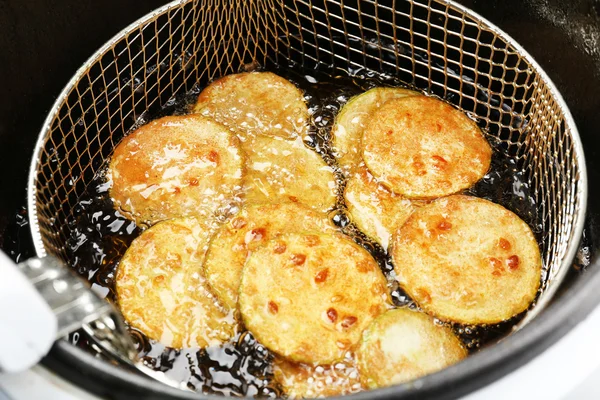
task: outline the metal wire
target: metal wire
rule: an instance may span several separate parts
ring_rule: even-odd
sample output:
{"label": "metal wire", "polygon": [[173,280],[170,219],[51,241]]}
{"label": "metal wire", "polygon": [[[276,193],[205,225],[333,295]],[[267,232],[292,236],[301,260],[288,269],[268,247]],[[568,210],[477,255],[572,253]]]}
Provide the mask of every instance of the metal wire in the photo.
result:
{"label": "metal wire", "polygon": [[366,70],[394,75],[410,85],[447,99],[477,119],[490,135],[500,141],[502,147],[516,158],[527,179],[539,208],[543,233],[543,256],[548,285],[537,305],[547,302],[568,269],[582,231],[587,185],[581,142],[568,108],[547,76],[530,56],[506,34],[474,13],[450,1],[404,0],[245,0],[188,0],[170,3],[126,28],[90,58],[68,84],[52,109],[40,134],[30,173],[29,202],[32,232],[38,255],[50,254],[65,259],[65,243],[70,233],[68,221],[78,200],[119,141],[136,123],[141,115],[154,107],[161,107],[178,95],[226,74],[238,72],[243,65],[255,63],[268,67],[292,62],[304,68],[326,68],[344,73]]}

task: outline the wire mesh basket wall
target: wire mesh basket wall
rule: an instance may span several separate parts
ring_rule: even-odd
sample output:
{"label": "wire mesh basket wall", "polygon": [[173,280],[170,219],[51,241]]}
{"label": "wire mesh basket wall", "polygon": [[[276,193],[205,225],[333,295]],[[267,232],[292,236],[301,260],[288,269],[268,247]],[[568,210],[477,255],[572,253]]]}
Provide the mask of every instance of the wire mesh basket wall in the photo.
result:
{"label": "wire mesh basket wall", "polygon": [[[281,65],[291,65],[300,69],[319,69],[346,75],[362,71],[382,73],[397,77],[408,85],[446,99],[476,119],[481,127],[518,161],[539,207],[539,221],[542,232],[544,266],[551,282],[558,283],[568,268],[581,234],[587,186],[581,144],[569,111],[544,72],[512,39],[470,11],[450,1],[404,0],[245,0],[174,1],[131,25],[103,47],[76,73],[55,104],[41,132],[31,168],[29,202],[34,240],[38,255],[52,254],[66,259],[65,243],[70,233],[69,221],[80,198],[122,137],[134,127],[145,113],[173,102],[176,97],[226,74],[239,72],[247,65],[260,65],[267,69]],[[547,290],[543,297],[550,297],[552,290]]]}

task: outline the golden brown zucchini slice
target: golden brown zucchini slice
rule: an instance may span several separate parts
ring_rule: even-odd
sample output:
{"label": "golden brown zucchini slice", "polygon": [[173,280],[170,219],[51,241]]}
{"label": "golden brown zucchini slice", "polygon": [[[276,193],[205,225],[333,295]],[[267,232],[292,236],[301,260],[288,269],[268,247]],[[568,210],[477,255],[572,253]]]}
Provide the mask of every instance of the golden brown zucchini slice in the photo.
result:
{"label": "golden brown zucchini slice", "polygon": [[335,124],[332,130],[333,134],[333,143],[334,151],[339,164],[347,174],[362,162],[361,138],[364,130],[372,114],[387,101],[391,99],[421,95],[418,92],[401,88],[376,87],[352,98],[343,107],[336,118]]}
{"label": "golden brown zucchini slice", "polygon": [[211,286],[222,302],[232,308],[236,308],[239,286],[243,267],[249,254],[269,240],[282,234],[307,231],[323,232],[334,231],[335,227],[325,215],[312,210],[300,203],[285,203],[246,205],[238,213],[222,226],[212,240],[207,254],[204,269],[207,278]]}
{"label": "golden brown zucchini slice", "polygon": [[227,340],[235,334],[236,328],[232,311],[221,305],[214,294],[210,291],[209,286],[202,273],[202,265],[211,235],[216,231],[214,227],[194,218],[187,218],[164,221],[143,232],[139,237],[134,240],[120,262],[116,276],[116,288],[118,303],[125,318],[130,325],[140,330],[148,337],[174,348],[218,345]]}
{"label": "golden brown zucchini slice", "polygon": [[258,134],[288,138],[292,138],[305,132],[309,115],[303,94],[295,85],[283,78],[270,72],[249,72],[225,76],[213,82],[201,92],[193,111],[211,117],[223,124],[233,129],[244,138],[248,135],[254,136]]}
{"label": "golden brown zucchini slice", "polygon": [[137,223],[150,225],[164,219],[192,216],[210,216],[221,207],[229,205],[240,191],[243,177],[244,161],[238,138],[224,126],[200,115],[166,117],[153,121],[139,128],[124,138],[114,151],[109,167],[109,176],[112,181],[110,194],[116,206]]}
{"label": "golden brown zucchini slice", "polygon": [[363,384],[371,389],[406,382],[440,370],[460,361],[467,356],[467,352],[458,339],[448,327],[436,324],[432,318],[424,314],[406,309],[391,310],[380,316],[364,331],[361,343],[357,351],[357,363]]}
{"label": "golden brown zucchini slice", "polygon": [[392,191],[410,198],[430,199],[455,193],[471,186],[485,175],[490,165],[492,150],[478,126],[463,113],[442,101],[431,97],[421,96],[413,96],[388,101],[374,113],[363,133],[362,141],[364,161],[372,174]]}
{"label": "golden brown zucchini slice", "polygon": [[369,253],[342,234],[327,234],[305,233],[283,235],[268,242],[250,255],[243,270],[238,304],[245,324],[261,343],[274,352],[295,362],[330,364],[343,359],[346,352],[352,349],[359,340],[363,329],[377,316],[386,310],[391,300],[385,279],[376,262]]}
{"label": "golden brown zucchini slice", "polygon": [[399,195],[394,194],[378,183],[365,167],[359,167],[348,180],[344,194],[346,204],[354,222],[363,232],[387,249],[393,232],[406,221],[414,209],[413,202]]}
{"label": "golden brown zucchini slice", "polygon": [[516,215],[501,206],[483,199],[460,195],[456,195],[437,200],[416,210],[404,225],[397,230],[393,238],[391,252],[399,283],[424,310],[442,319],[467,324],[487,324],[500,322],[525,311],[535,298],[540,284],[542,263],[538,244],[529,226]]}
{"label": "golden brown zucchini slice", "polygon": [[316,210],[325,212],[335,206],[337,185],[332,168],[328,166],[319,155],[305,146],[302,139],[288,140],[261,136],[248,140],[243,146],[247,156],[247,173],[244,180],[244,193],[248,203],[291,201],[302,203]]}
{"label": "golden brown zucchini slice", "polygon": [[356,393],[363,390],[357,368],[353,359],[348,357],[342,361],[331,365],[311,365],[292,362],[276,356],[273,367],[273,372],[275,380],[280,384],[286,395],[289,399],[310,398],[316,398],[346,395]]}

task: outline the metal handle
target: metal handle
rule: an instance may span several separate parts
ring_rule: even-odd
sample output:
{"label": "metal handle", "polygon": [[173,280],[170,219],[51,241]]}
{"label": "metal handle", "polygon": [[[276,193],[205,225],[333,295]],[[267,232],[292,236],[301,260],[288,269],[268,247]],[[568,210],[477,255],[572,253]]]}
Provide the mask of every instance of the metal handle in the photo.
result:
{"label": "metal handle", "polygon": [[[4,360],[0,359],[0,368],[9,371],[27,368],[39,360],[49,349],[52,342],[56,339],[62,337],[75,330],[83,328],[94,342],[105,351],[129,364],[135,363],[137,359],[137,351],[129,336],[119,313],[112,304],[104,300],[91,290],[88,283],[65,266],[58,259],[51,257],[29,259],[17,266],[7,257],[2,254],[1,263],[3,274],[3,287],[13,287],[14,296],[19,297],[13,305],[9,296],[2,299],[0,316],[8,321],[0,321],[4,327],[0,332],[9,337],[14,337],[17,333],[22,336],[24,329],[31,340],[25,340],[25,346],[35,350],[28,359],[18,362],[14,360],[23,357],[23,349],[14,352],[16,357],[8,357]],[[29,311],[30,315],[20,316]]]}
{"label": "metal handle", "polygon": [[0,372],[16,372],[27,369],[38,362],[49,350],[56,337],[57,327],[57,322],[52,310],[23,274],[19,270],[14,262],[0,251]]}
{"label": "metal handle", "polygon": [[83,325],[101,317],[113,311],[111,305],[97,296],[94,292],[89,289],[88,285],[71,271],[64,267],[60,261],[52,257],[46,257],[42,259],[33,258],[18,265],[20,269],[45,300],[57,318],[57,337],[63,336],[74,330],[81,328]]}
{"label": "metal handle", "polygon": [[51,308],[57,319],[57,338],[82,327],[101,348],[125,362],[132,363],[137,360],[137,351],[128,334],[120,314],[112,304],[103,299],[90,289],[88,282],[83,279],[57,259],[52,257],[45,257],[40,259],[34,258],[19,264],[20,269],[28,278]]}

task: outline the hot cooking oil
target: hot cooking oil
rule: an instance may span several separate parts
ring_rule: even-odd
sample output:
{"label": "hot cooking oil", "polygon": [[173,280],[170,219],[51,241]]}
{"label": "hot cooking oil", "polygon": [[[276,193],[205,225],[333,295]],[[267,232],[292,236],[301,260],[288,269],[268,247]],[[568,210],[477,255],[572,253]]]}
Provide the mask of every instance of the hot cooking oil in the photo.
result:
{"label": "hot cooking oil", "polygon": [[[275,397],[283,394],[272,377],[273,355],[247,331],[239,333],[222,346],[203,349],[170,349],[148,338],[139,331],[131,328],[141,358],[146,365],[180,382],[186,382],[189,388],[201,392],[237,396]],[[309,130],[303,139],[307,147],[318,154],[335,171],[337,202],[328,215],[339,228],[372,254],[388,279],[390,292],[396,306],[418,307],[396,283],[393,265],[386,250],[362,233],[353,222],[344,203],[343,193],[345,178],[336,164],[331,145],[331,131],[336,115],[351,97],[377,86],[404,86],[400,82],[386,75],[356,71],[343,75],[301,69],[296,66],[272,70],[277,74],[293,82],[304,91],[311,118]],[[94,289],[103,294],[111,301],[115,301],[114,282],[116,269],[121,258],[131,243],[145,227],[138,226],[113,208],[105,178],[106,167],[97,176],[75,208],[69,222],[71,234],[67,244],[69,265],[92,283]],[[536,205],[523,173],[519,170],[517,160],[512,157],[495,140],[490,140],[494,153],[490,170],[485,177],[465,193],[485,198],[508,208],[526,221],[541,241],[541,229],[537,220]],[[469,350],[473,351],[509,333],[514,325],[521,319],[522,315],[494,326],[453,326],[455,331]],[[139,125],[163,116],[187,113],[195,101],[201,88],[194,90],[171,101],[163,109],[141,116]],[[70,339],[74,344],[96,353],[98,349],[89,344],[83,332],[71,334]]]}

